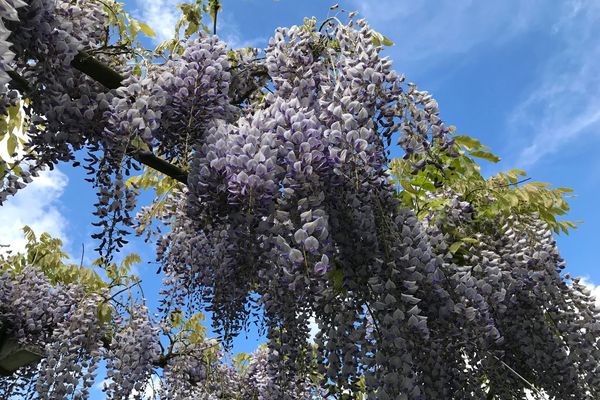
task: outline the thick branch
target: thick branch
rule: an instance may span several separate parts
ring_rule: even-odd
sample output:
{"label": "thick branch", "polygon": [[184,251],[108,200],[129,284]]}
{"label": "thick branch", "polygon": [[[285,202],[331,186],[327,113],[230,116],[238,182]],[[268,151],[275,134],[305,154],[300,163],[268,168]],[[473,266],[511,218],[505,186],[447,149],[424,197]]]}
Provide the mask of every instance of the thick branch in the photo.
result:
{"label": "thick branch", "polygon": [[139,162],[180,182],[187,185],[188,174],[182,169],[166,161],[161,159],[150,152],[146,151],[135,151],[130,153],[135,160]]}
{"label": "thick branch", "polygon": [[231,103],[235,105],[239,105],[249,97],[253,93],[265,84],[264,82],[269,76],[267,68],[264,64],[256,64],[258,65],[245,66],[239,70],[232,72],[229,94]]}
{"label": "thick branch", "polygon": [[[79,52],[71,63],[72,67],[87,75],[104,86],[109,89],[115,89],[121,86],[122,82],[125,78],[120,74],[85,52]],[[230,93],[233,104],[239,104],[245,100],[254,91],[261,86],[261,81],[269,76],[265,66],[254,66],[234,74],[234,78],[232,84],[232,88],[236,86],[236,82],[242,81],[246,81],[248,86],[245,90],[238,93]],[[143,164],[177,180],[187,185],[187,173],[180,168],[164,160],[149,152],[135,151],[129,153],[134,159]],[[27,81],[14,71],[8,71],[14,87],[22,92],[26,92],[30,89]]]}
{"label": "thick branch", "polygon": [[96,81],[100,83],[109,89],[115,89],[121,86],[121,83],[124,79],[124,77],[109,67],[103,64],[90,55],[84,52],[79,52],[71,63],[72,67],[87,75]]}
{"label": "thick branch", "polygon": [[[87,53],[80,52],[75,58],[71,64],[72,67],[87,75],[104,86],[109,89],[115,89],[121,86],[124,77],[109,67],[103,64]],[[158,157],[150,152],[142,151],[127,152],[137,161],[187,185],[187,173],[182,169]],[[14,71],[7,71],[12,80],[11,85],[16,89],[24,93],[31,89],[27,81]]]}
{"label": "thick branch", "polygon": [[6,72],[10,77],[12,81],[10,83],[13,88],[16,89],[22,93],[24,93],[28,91],[29,90],[29,86],[27,81],[17,73],[15,71],[9,70],[10,71],[6,71]]}

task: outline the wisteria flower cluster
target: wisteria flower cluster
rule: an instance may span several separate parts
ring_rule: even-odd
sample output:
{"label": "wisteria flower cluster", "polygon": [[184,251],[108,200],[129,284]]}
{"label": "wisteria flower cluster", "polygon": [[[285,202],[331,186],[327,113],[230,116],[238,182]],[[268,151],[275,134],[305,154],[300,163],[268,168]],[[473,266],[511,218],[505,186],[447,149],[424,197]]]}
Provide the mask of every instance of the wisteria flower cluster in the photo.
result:
{"label": "wisteria flower cluster", "polygon": [[122,399],[127,398],[142,399],[144,395],[144,387],[151,378],[154,367],[161,353],[158,330],[150,319],[147,307],[137,304],[136,309],[132,310],[129,320],[122,324],[121,329],[115,333],[110,344],[107,356],[107,376],[110,381],[105,388],[108,398],[115,399]]}
{"label": "wisteria flower cluster", "polygon": [[43,356],[39,364],[24,367],[14,376],[0,379],[0,394],[4,399],[17,393],[30,396],[34,393],[41,399],[58,399],[73,396],[87,398],[95,377],[95,372],[102,355],[102,339],[106,331],[106,326],[98,321],[98,307],[105,297],[98,293],[86,293],[80,285],[53,284],[38,268],[29,267],[14,276],[9,272],[1,272],[0,277],[0,317],[7,335],[17,341],[19,345],[34,347]]}
{"label": "wisteria flower cluster", "polygon": [[[278,399],[292,392],[285,386],[305,373],[309,316],[316,315],[320,330],[316,339],[323,388],[333,384],[339,390],[355,393],[363,383],[369,396],[380,399],[407,398],[481,398],[491,392],[507,398],[522,396],[532,382],[557,398],[593,398],[599,386],[584,366],[598,365],[590,358],[575,360],[575,341],[549,340],[552,331],[573,323],[566,315],[578,293],[559,275],[563,265],[547,228],[532,216],[527,224],[505,221],[512,235],[500,230],[494,238],[480,237],[482,245],[469,248],[470,259],[457,259],[450,248],[456,238],[430,220],[419,221],[413,211],[401,208],[386,177],[386,140],[396,138],[417,169],[433,150],[449,149],[448,130],[440,119],[436,101],[412,85],[406,85],[372,42],[370,27],[359,21],[357,29],[339,25],[330,31],[335,47],[322,46],[327,37],[304,26],[278,30],[266,50],[266,65],[274,90],[246,109],[239,121],[214,120],[203,143],[196,148],[189,180],[188,201],[181,204],[172,229],[159,246],[173,297],[191,292],[207,302],[225,342],[243,327],[252,312],[252,298],[263,310],[269,338],[271,374],[279,385]],[[445,210],[453,226],[475,223],[473,207],[456,194]],[[592,329],[572,326],[569,334],[586,336],[584,347],[597,348]],[[596,326],[598,314],[590,310],[592,299],[584,298],[583,325]],[[527,308],[541,319],[534,327],[531,318],[514,318],[522,313],[519,298],[530,299]],[[556,343],[555,349],[536,350],[534,343]],[[554,287],[534,290],[533,281]],[[541,293],[557,293],[552,299]]]}
{"label": "wisteria flower cluster", "polygon": [[8,39],[11,33],[11,31],[6,28],[5,21],[18,21],[17,9],[26,5],[25,1],[19,0],[5,0],[0,6],[0,85],[3,86],[10,81],[10,78],[6,72],[9,69],[8,64],[13,60],[15,53],[9,48],[13,45]]}
{"label": "wisteria flower cluster", "polygon": [[[226,44],[204,33],[188,41],[181,56],[173,55],[165,64],[148,66],[139,76],[119,57],[101,59],[126,76],[118,88],[107,88],[72,67],[75,58],[101,45],[106,13],[98,0],[0,0],[0,106],[5,109],[20,95],[32,100],[28,159],[33,163],[21,176],[6,175],[2,191],[14,194],[40,168],[73,159],[76,150],[87,148],[90,153],[87,163],[99,195],[96,209],[102,247],[110,253],[123,245],[121,224],[130,225],[135,195],[123,182],[136,156],[155,151],[188,172],[187,187],[171,197],[162,215],[172,230],[159,240],[158,255],[166,276],[161,311],[207,306],[225,346],[259,314],[269,345],[255,353],[245,376],[226,363],[209,366],[199,349],[165,359],[158,331],[144,306],[131,309],[128,318],[118,315],[110,332],[105,331],[95,310],[106,297],[83,295],[80,287],[53,285],[33,267],[16,276],[0,275],[0,321],[11,321],[10,332],[18,341],[43,345],[44,357],[38,366],[26,369],[29,379],[1,380],[0,386],[34,384],[40,398],[87,397],[98,361],[105,356],[110,377],[105,393],[111,398],[139,397],[157,365],[164,370],[164,394],[174,398],[252,398],[303,399],[335,393],[362,393],[373,399],[441,399],[523,398],[525,391],[540,389],[556,399],[592,399],[600,397],[599,314],[588,291],[577,281],[562,275],[564,263],[548,228],[535,213],[492,221],[476,218],[478,210],[458,193],[431,193],[450,199],[441,211],[445,218],[418,218],[414,210],[401,206],[387,174],[392,141],[417,170],[431,164],[444,171],[434,154],[451,150],[450,131],[439,117],[438,102],[396,73],[364,20],[326,24],[317,29],[314,21],[276,31],[263,56],[232,63]],[[19,73],[29,84],[16,95],[5,86],[9,69]],[[456,251],[458,227],[470,234],[469,247]],[[315,352],[309,341],[309,321],[313,317],[319,326]],[[316,363],[320,381],[317,389],[308,383]],[[238,82],[246,71],[255,71],[251,85]]]}

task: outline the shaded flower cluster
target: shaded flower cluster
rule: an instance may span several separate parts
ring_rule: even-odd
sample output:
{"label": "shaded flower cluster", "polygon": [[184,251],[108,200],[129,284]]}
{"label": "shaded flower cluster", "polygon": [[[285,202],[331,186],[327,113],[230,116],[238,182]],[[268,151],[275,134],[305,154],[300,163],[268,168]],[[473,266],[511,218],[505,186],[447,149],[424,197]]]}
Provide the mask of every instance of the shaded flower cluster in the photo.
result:
{"label": "shaded flower cluster", "polygon": [[0,394],[4,399],[19,393],[31,396],[35,394],[41,399],[59,399],[75,396],[87,399],[96,374],[96,369],[102,356],[102,339],[106,332],[105,325],[98,320],[98,307],[105,297],[98,293],[86,293],[82,287],[77,284],[54,284],[36,267],[27,267],[14,276],[7,272],[0,273],[0,319],[8,337],[17,340],[18,345],[31,347],[43,357],[38,365],[23,366],[14,376],[0,378]]}
{"label": "shaded flower cluster", "polygon": [[[441,211],[446,218],[418,220],[413,211],[401,208],[386,177],[387,142],[395,138],[417,167],[435,151],[448,149],[448,130],[439,117],[438,105],[430,95],[404,83],[372,42],[372,30],[363,22],[357,22],[357,29],[339,24],[325,36],[304,27],[277,30],[267,49],[265,62],[274,90],[247,108],[234,124],[224,119],[213,121],[202,144],[196,147],[187,194],[172,217],[172,231],[160,242],[159,253],[168,276],[168,306],[185,304],[186,294],[208,303],[217,329],[226,343],[244,326],[255,308],[263,308],[269,343],[268,374],[275,384],[271,397],[295,398],[288,384],[305,375],[309,316],[315,315],[320,327],[316,340],[323,389],[333,385],[337,390],[356,393],[362,381],[368,395],[378,399],[481,398],[491,391],[509,398],[523,396],[528,380],[556,398],[593,398],[599,386],[587,369],[599,362],[575,349],[575,336],[586,337],[582,348],[598,349],[592,335],[599,319],[589,297],[581,297],[576,285],[569,287],[560,273],[563,265],[547,228],[531,214],[526,224],[506,221],[518,234],[500,229],[490,237],[482,236],[463,254],[454,254],[452,228],[475,225],[473,207],[455,192]],[[322,46],[327,37],[335,39],[335,46]],[[557,328],[566,339],[550,338]],[[551,347],[536,351],[542,342]]]}
{"label": "shaded flower cluster", "polygon": [[152,323],[149,317],[147,308],[142,305],[136,305],[128,320],[122,322],[114,335],[110,344],[107,356],[107,376],[110,381],[104,388],[108,399],[142,399],[144,395],[144,389],[147,383],[151,379],[155,364],[161,353],[158,330]]}
{"label": "shaded flower cluster", "polygon": [[[431,194],[450,199],[439,212],[444,217],[419,220],[414,211],[401,206],[386,174],[392,140],[417,169],[428,163],[444,169],[431,154],[449,149],[449,130],[440,119],[437,102],[398,75],[373,41],[374,33],[364,21],[327,25],[324,31],[311,24],[277,29],[256,69],[269,77],[263,92],[255,89],[267,79],[263,76],[249,85],[239,84],[223,42],[203,34],[187,43],[183,54],[125,79],[119,89],[109,91],[69,66],[81,51],[98,47],[106,18],[101,3],[94,0],[0,0],[3,13],[0,31],[0,112],[18,96],[5,87],[8,67],[17,71],[31,84],[30,166],[24,175],[6,175],[1,190],[12,195],[41,167],[72,159],[74,150],[89,149],[88,167],[99,194],[96,210],[102,233],[96,236],[109,253],[123,245],[121,223],[130,226],[135,194],[124,185],[124,176],[133,166],[130,155],[153,150],[189,170],[188,188],[173,196],[163,216],[172,228],[159,242],[158,254],[166,276],[162,311],[207,305],[225,347],[261,310],[269,344],[255,354],[244,374],[224,362],[211,367],[201,359],[201,348],[167,358],[161,353],[159,335],[143,305],[133,309],[128,319],[118,317],[108,345],[97,311],[103,295],[85,295],[77,285],[54,285],[32,267],[15,276],[0,274],[0,321],[10,321],[9,332],[22,343],[42,345],[45,356],[38,366],[25,368],[19,378],[0,380],[0,390],[32,383],[40,398],[87,397],[100,358],[106,357],[111,381],[105,391],[110,398],[139,397],[157,363],[164,369],[166,396],[174,398],[256,398],[301,399],[322,396],[306,380],[316,362],[322,391],[359,392],[376,399],[480,399],[493,394],[501,398],[522,398],[526,389],[539,388],[559,399],[592,399],[600,397],[599,315],[587,290],[578,282],[561,275],[564,265],[548,228],[533,214],[482,222],[460,192]],[[309,340],[309,319],[314,317],[318,324],[316,360]],[[252,101],[228,104],[248,90],[255,90]],[[112,58],[115,68],[127,71],[118,58]],[[462,245],[459,229],[471,235]]]}

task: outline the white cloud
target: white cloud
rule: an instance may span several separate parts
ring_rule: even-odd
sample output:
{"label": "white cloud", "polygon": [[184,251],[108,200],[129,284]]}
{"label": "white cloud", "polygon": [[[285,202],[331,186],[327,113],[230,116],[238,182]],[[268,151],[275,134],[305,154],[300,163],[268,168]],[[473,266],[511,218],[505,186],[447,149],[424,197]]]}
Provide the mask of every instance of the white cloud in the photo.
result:
{"label": "white cloud", "polygon": [[421,69],[428,68],[430,62],[434,63],[445,56],[465,53],[477,45],[484,44],[499,43],[509,40],[525,30],[532,29],[541,24],[547,9],[553,9],[547,3],[540,0],[523,1],[507,0],[492,2],[485,2],[474,0],[465,0],[461,1],[443,0],[433,2],[426,0],[388,0],[370,1],[352,0],[349,9],[353,7],[357,9],[362,17],[366,18],[370,25],[397,43],[397,47],[392,50],[395,62],[405,70],[407,66],[417,66]]}
{"label": "white cloud", "polygon": [[600,131],[600,75],[597,68],[597,61],[600,57],[600,27],[597,22],[600,17],[600,5],[587,2],[585,8],[580,1],[570,1],[565,9],[565,13],[552,28],[559,49],[540,71],[539,78],[532,86],[536,88],[526,99],[516,106],[511,123],[511,130],[515,132],[524,132],[530,139],[528,145],[519,153],[518,162],[523,166],[532,165],[546,156],[557,152],[566,146],[574,144],[577,140],[586,136],[598,135]]}
{"label": "white cloud", "polygon": [[[175,30],[175,25],[181,14],[176,5],[182,2],[181,0],[135,0],[138,8],[134,13],[137,17],[148,24],[155,31],[156,37],[152,40],[157,44],[174,36]],[[227,43],[231,48],[254,47],[261,47],[267,44],[267,39],[263,37],[247,38],[243,37],[239,26],[231,14],[224,11],[218,14],[217,25],[217,30],[219,37]],[[208,16],[203,22],[212,27],[212,22]]]}
{"label": "white cloud", "polygon": [[68,182],[67,176],[56,169],[52,171],[44,171],[26,187],[18,192],[15,196],[8,199],[0,208],[0,245],[10,245],[11,250],[22,251],[26,243],[22,230],[23,226],[27,225],[31,227],[37,235],[47,232],[67,243],[65,231],[68,222],[59,209],[60,202],[59,200]]}
{"label": "white cloud", "polygon": [[584,278],[582,279],[581,279],[580,283],[587,287],[591,292],[591,295],[595,298],[595,302],[598,307],[600,307],[600,285],[596,285],[591,282],[590,282],[588,278]]}
{"label": "white cloud", "polygon": [[175,29],[175,25],[179,18],[180,10],[175,6],[183,1],[177,0],[136,0],[136,4],[140,8],[134,12],[137,18],[148,24],[155,32],[157,36],[152,40],[157,44],[174,36]]}
{"label": "white cloud", "polygon": [[534,89],[521,99],[515,98],[507,131],[519,137],[518,143],[523,150],[518,152],[514,163],[521,167],[529,166],[586,136],[600,134],[600,75],[597,68],[597,61],[600,57],[600,3],[583,0],[570,0],[559,2],[506,0],[494,2],[441,0],[434,2],[423,0],[381,0],[374,2],[351,0],[350,4],[377,29],[397,43],[390,51],[398,68],[407,73],[409,79],[450,61],[455,64],[469,62],[471,55],[477,56],[477,47],[500,45],[525,40],[534,41],[532,32],[547,39],[546,46],[554,46],[554,53],[546,60],[542,60],[536,79],[528,84]]}

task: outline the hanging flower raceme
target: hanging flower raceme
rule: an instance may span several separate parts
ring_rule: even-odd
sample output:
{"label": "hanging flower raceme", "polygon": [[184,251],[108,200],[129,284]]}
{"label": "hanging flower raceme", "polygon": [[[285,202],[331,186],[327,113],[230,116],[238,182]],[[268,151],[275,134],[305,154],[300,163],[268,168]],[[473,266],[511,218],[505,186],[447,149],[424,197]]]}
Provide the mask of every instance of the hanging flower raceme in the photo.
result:
{"label": "hanging flower raceme", "polygon": [[[4,87],[11,79],[7,73],[10,69],[9,64],[13,59],[15,54],[10,48],[12,46],[12,42],[8,40],[11,33],[11,31],[6,28],[5,24],[9,21],[18,21],[19,19],[17,11],[18,8],[23,7],[27,5],[23,0],[4,0],[0,5],[0,87]],[[0,90],[0,95],[1,97],[4,91]]]}
{"label": "hanging flower raceme", "polygon": [[107,294],[86,292],[82,286],[77,284],[53,284],[47,276],[38,268],[30,266],[16,274],[6,271],[0,273],[0,320],[5,330],[5,336],[17,341],[17,345],[32,348],[41,355],[41,361],[37,364],[26,365],[20,368],[18,374],[0,379],[0,395],[7,398],[16,393],[31,395],[35,394],[41,399],[62,399],[71,396],[88,397],[96,375],[96,370],[103,354],[102,341],[106,332],[106,325],[99,320],[98,308],[105,300]]}
{"label": "hanging flower raceme", "polygon": [[104,388],[108,399],[122,399],[126,398],[137,399],[144,399],[144,389],[152,377],[155,365],[161,353],[158,330],[151,320],[147,308],[142,305],[136,305],[130,314],[129,319],[121,322],[112,338],[107,356],[107,376],[110,380]]}
{"label": "hanging flower raceme", "polygon": [[[323,46],[324,36],[302,26],[277,31],[266,52],[266,64],[273,91],[248,108],[237,122],[215,121],[202,144],[197,146],[189,181],[188,204],[182,204],[171,234],[163,243],[163,258],[174,293],[203,293],[226,340],[244,324],[249,315],[248,300],[257,294],[267,322],[273,380],[280,383],[278,397],[287,394],[285,384],[303,371],[308,316],[315,315],[321,329],[316,339],[324,386],[334,382],[337,388],[353,391],[361,380],[376,398],[478,398],[488,393],[481,382],[493,378],[495,392],[522,393],[524,386],[511,371],[520,363],[505,356],[518,349],[507,345],[508,331],[502,320],[535,271],[529,269],[526,276],[514,276],[517,265],[509,261],[503,273],[496,263],[484,268],[489,259],[505,260],[505,254],[540,253],[519,239],[510,250],[473,249],[473,265],[456,264],[450,247],[454,239],[429,220],[419,221],[412,211],[400,209],[385,175],[387,160],[385,141],[396,137],[407,158],[417,161],[429,157],[430,150],[443,151],[448,148],[448,130],[438,117],[437,103],[428,94],[406,85],[372,43],[372,31],[363,23],[356,30],[340,25],[331,32],[337,46]],[[454,227],[473,223],[473,208],[456,194],[445,212]],[[578,384],[580,397],[592,392],[595,382],[553,385],[561,396]],[[562,357],[558,346],[553,352],[558,369],[587,363]],[[549,361],[528,357],[528,367],[542,372]],[[557,288],[564,284],[557,271],[554,278],[541,280]],[[546,300],[538,299],[534,310],[541,311]],[[583,378],[588,375],[580,369],[569,374]],[[514,383],[500,387],[499,376]],[[560,262],[553,260],[546,269],[553,270]],[[509,319],[524,331],[517,318]],[[550,381],[542,385],[552,391]],[[588,324],[598,317],[590,314]],[[458,371],[472,370],[470,375]]]}
{"label": "hanging flower raceme", "polygon": [[[273,354],[270,358],[283,383],[293,378],[307,346],[307,319],[313,313],[327,323],[322,334],[324,349],[322,361],[327,367],[327,377],[342,387],[351,387],[365,372],[370,377],[368,384],[376,393],[419,395],[418,367],[410,354],[419,348],[419,340],[428,338],[426,322],[417,306],[419,282],[435,272],[438,264],[415,217],[396,218],[398,206],[384,174],[386,161],[384,142],[377,132],[381,118],[398,119],[405,104],[397,99],[403,93],[402,80],[391,69],[391,62],[379,57],[379,50],[372,45],[370,29],[365,25],[357,31],[340,26],[332,35],[339,40],[341,49],[319,50],[320,35],[300,27],[279,30],[266,51],[266,65],[275,89],[236,122],[214,121],[203,144],[198,146],[189,180],[189,213],[176,218],[187,223],[174,225],[170,246],[163,255],[177,293],[185,293],[191,287],[204,293],[226,338],[242,325],[248,314],[247,301],[256,292],[265,311]],[[430,128],[413,133],[428,145],[433,140],[443,141],[442,124],[442,128],[435,135]],[[372,311],[381,335],[376,339],[366,337],[366,320]],[[380,359],[400,353],[406,356],[385,366]],[[380,356],[371,360],[360,353],[369,346]],[[414,379],[402,378],[396,370],[414,370]],[[353,346],[339,349],[351,333]],[[340,306],[349,309],[345,315]]]}
{"label": "hanging flower raceme", "polygon": [[[448,199],[437,214],[420,221],[414,211],[401,206],[386,174],[392,140],[417,171],[427,165],[446,168],[436,156],[452,147],[435,100],[397,75],[372,39],[375,34],[363,20],[318,28],[309,20],[304,26],[278,29],[264,53],[264,61],[243,60],[235,66],[225,44],[204,34],[188,41],[181,56],[174,55],[163,65],[152,65],[122,81],[120,88],[108,91],[70,66],[76,55],[99,46],[106,15],[99,1],[0,0],[3,13],[0,25],[0,111],[14,103],[16,96],[3,85],[9,67],[19,72],[32,85],[29,153],[33,164],[29,172],[73,157],[73,151],[87,147],[91,153],[88,166],[99,194],[96,213],[103,232],[97,236],[109,253],[123,245],[121,223],[130,226],[134,195],[123,180],[132,165],[131,156],[152,150],[189,170],[188,187],[172,196],[162,215],[173,229],[159,242],[159,256],[167,276],[162,307],[165,312],[208,304],[216,329],[227,346],[261,309],[269,343],[250,363],[251,379],[227,364],[218,364],[216,381],[208,365],[189,355],[161,359],[159,336],[145,307],[132,308],[130,318],[117,318],[109,341],[95,311],[105,295],[83,296],[81,287],[54,285],[32,268],[17,276],[0,275],[0,319],[13,321],[9,333],[23,343],[41,343],[46,355],[38,367],[27,369],[23,384],[34,382],[40,398],[86,397],[99,359],[105,357],[112,382],[105,389],[111,398],[138,397],[157,364],[164,368],[167,395],[210,399],[242,394],[267,398],[302,399],[315,395],[306,378],[317,364],[321,389],[353,393],[361,391],[376,399],[482,398],[493,393],[504,398],[521,398],[526,389],[541,387],[554,398],[592,399],[598,397],[598,313],[585,287],[560,275],[564,264],[546,227],[533,212],[517,219],[482,220],[460,192],[431,193]],[[27,178],[10,174],[4,179],[3,192],[14,194]],[[236,83],[245,67],[263,74],[249,86]],[[316,360],[308,340],[310,318],[318,321]],[[238,96],[268,80],[261,90],[255,90],[246,102]],[[120,72],[130,72],[117,56],[111,61]],[[187,384],[175,388],[179,378]]]}

